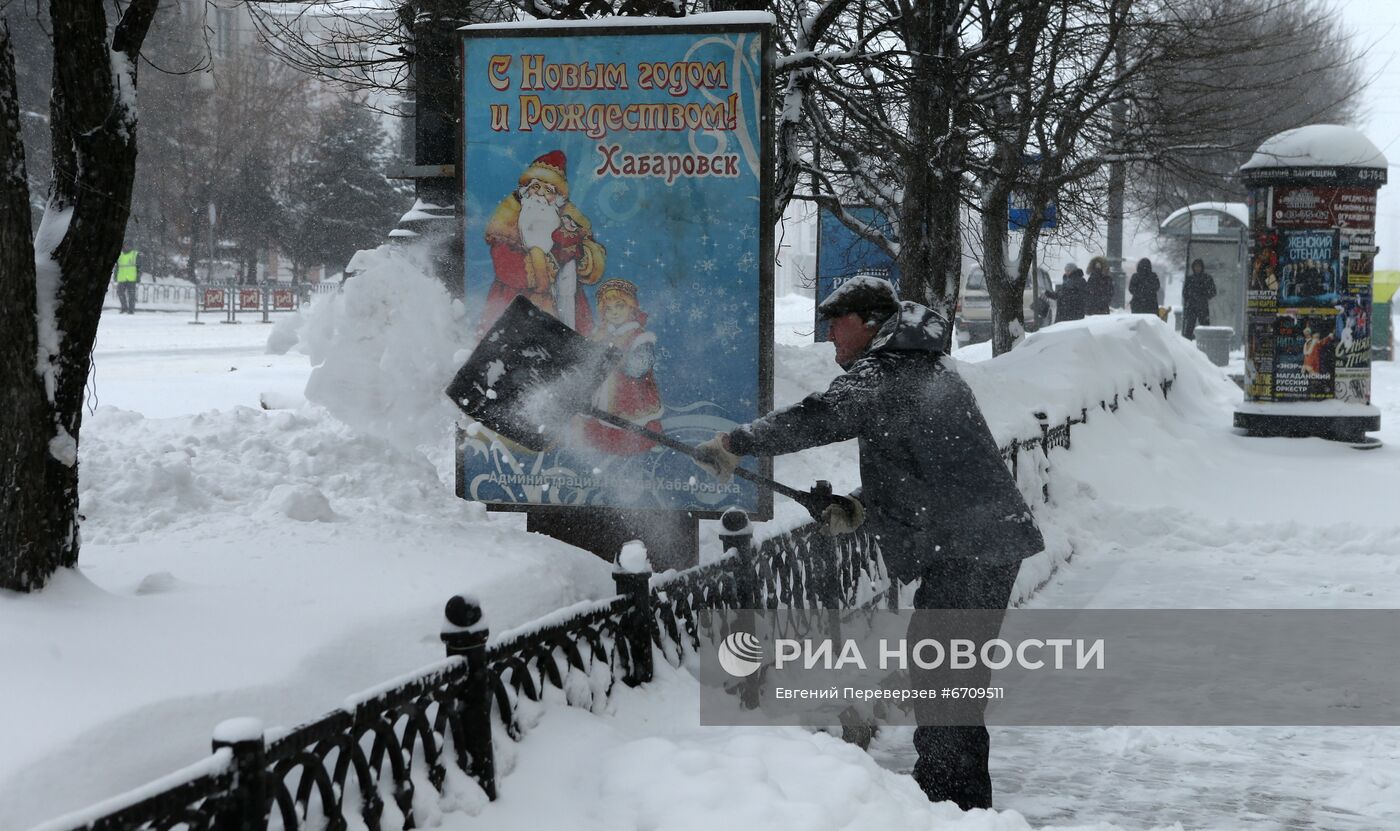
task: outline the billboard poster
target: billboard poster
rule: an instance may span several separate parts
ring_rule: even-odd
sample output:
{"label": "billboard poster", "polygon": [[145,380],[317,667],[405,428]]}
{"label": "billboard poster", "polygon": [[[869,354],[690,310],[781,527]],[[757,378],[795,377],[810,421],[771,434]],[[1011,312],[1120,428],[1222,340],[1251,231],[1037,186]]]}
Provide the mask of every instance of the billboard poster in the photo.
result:
{"label": "billboard poster", "polygon": [[1289,186],[1274,186],[1273,191],[1271,225],[1293,228],[1342,228],[1373,229],[1375,225],[1376,195],[1374,188],[1350,186],[1293,185]]}
{"label": "billboard poster", "polygon": [[1254,235],[1251,253],[1250,278],[1247,287],[1247,309],[1250,314],[1272,314],[1277,310],[1279,291],[1279,277],[1278,232],[1274,229],[1267,229]]}
{"label": "billboard poster", "polygon": [[1375,257],[1378,250],[1375,244],[1375,233],[1369,230],[1359,231],[1343,230],[1342,241],[1346,266],[1347,286],[1347,293],[1355,294],[1369,288],[1374,270]]}
{"label": "billboard poster", "polygon": [[1336,391],[1335,397],[1339,400],[1359,404],[1370,404],[1370,386],[1371,374],[1368,368],[1364,370],[1337,370],[1335,379]]}
{"label": "billboard poster", "polygon": [[1246,205],[1250,228],[1264,228],[1270,225],[1268,220],[1271,189],[1263,186],[1263,188],[1250,188],[1246,194]]}
{"label": "billboard poster", "polygon": [[[820,209],[818,217],[816,304],[818,304],[848,280],[856,276],[873,276],[890,280],[897,289],[899,277],[897,263],[883,249],[852,231],[831,211]],[[844,210],[859,221],[885,232],[890,232],[890,223],[877,209],[852,205]],[[818,316],[815,322],[814,340],[821,343],[828,340],[829,323]]]}
{"label": "billboard poster", "polygon": [[1271,400],[1273,395],[1274,320],[1270,318],[1250,318],[1248,325],[1245,369],[1247,394],[1251,400]]}
{"label": "billboard poster", "polygon": [[[513,298],[525,297],[589,339],[616,347],[620,360],[597,390],[592,406],[691,445],[769,412],[772,400],[772,229],[768,204],[771,118],[768,112],[767,15],[727,16],[723,25],[691,20],[644,26],[581,24],[546,27],[479,26],[463,29],[463,126],[464,294],[473,333],[485,332]],[[560,444],[535,454],[474,424],[459,435],[458,495],[505,510],[537,506],[584,506],[688,511],[705,518],[737,506],[763,517],[771,515],[771,495],[740,479],[720,484],[683,455],[636,435],[580,415]],[[766,473],[772,465],[748,459],[745,466]]]}
{"label": "billboard poster", "polygon": [[1331,307],[1339,298],[1339,258],[1338,231],[1330,230],[1284,230],[1279,232],[1279,263],[1278,270],[1279,292],[1279,305],[1286,307]]}
{"label": "billboard poster", "polygon": [[1273,354],[1274,401],[1296,401],[1329,399],[1334,396],[1333,377],[1335,366],[1335,354],[1336,328],[1335,315],[1318,314],[1303,310],[1281,310],[1275,324],[1275,338]]}
{"label": "billboard poster", "polygon": [[1340,305],[1336,319],[1336,365],[1338,369],[1357,369],[1369,367],[1371,338],[1370,317],[1371,301],[1368,293],[1361,296],[1344,298]]}

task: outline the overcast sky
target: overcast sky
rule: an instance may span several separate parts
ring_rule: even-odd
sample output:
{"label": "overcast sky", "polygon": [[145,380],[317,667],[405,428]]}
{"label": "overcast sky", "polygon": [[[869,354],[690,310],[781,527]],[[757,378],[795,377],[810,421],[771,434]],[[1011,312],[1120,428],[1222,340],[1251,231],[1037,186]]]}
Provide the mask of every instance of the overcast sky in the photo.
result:
{"label": "overcast sky", "polygon": [[1367,77],[1372,79],[1365,95],[1364,108],[1367,114],[1365,123],[1356,125],[1386,154],[1390,162],[1390,183],[1379,191],[1377,242],[1381,249],[1377,259],[1377,268],[1400,269],[1400,3],[1395,0],[1339,0],[1337,7],[1358,46],[1367,51],[1362,63]]}

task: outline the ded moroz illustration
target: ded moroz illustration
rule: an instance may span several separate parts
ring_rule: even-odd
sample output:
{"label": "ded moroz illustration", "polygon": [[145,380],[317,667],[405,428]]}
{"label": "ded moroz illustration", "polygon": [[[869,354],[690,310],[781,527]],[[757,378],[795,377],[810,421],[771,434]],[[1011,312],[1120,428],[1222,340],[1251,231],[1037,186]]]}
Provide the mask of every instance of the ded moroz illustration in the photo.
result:
{"label": "ded moroz illustration", "polygon": [[[469,29],[464,40],[464,298],[477,337],[489,331],[512,300],[522,297],[599,346],[610,347],[619,357],[593,398],[598,409],[690,445],[759,415],[771,395],[771,351],[765,339],[771,307],[762,216],[766,175],[761,165],[763,46],[762,28],[656,28],[628,33],[586,25],[522,33],[506,28]],[[580,414],[568,434],[536,453],[473,423],[459,440],[462,496],[497,507],[580,506],[690,510],[713,516],[732,506],[760,513],[769,497],[747,481],[721,484],[697,475],[682,452]]]}

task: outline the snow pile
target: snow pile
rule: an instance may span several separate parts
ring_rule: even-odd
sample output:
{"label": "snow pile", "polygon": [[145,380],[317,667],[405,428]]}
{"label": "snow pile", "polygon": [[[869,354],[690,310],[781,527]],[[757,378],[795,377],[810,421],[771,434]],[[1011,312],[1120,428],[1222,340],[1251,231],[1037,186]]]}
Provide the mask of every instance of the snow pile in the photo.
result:
{"label": "snow pile", "polygon": [[[607,711],[623,716],[596,715],[575,707],[553,706],[518,746],[507,740],[497,744],[501,799],[486,805],[474,819],[462,818],[447,827],[608,829],[614,831],[665,829],[676,831],[711,831],[716,828],[833,831],[840,829],[946,829],[950,831],[1016,831],[1032,827],[1018,813],[977,810],[964,813],[951,803],[931,804],[910,777],[883,769],[866,752],[834,736],[793,727],[749,728],[700,726],[692,715],[699,712],[698,687],[689,673],[658,659],[654,681],[640,688],[615,685]],[[546,698],[556,704],[563,696],[551,688]],[[586,748],[587,764],[579,764],[581,748]]]}
{"label": "snow pile", "polygon": [[[318,300],[305,315],[298,333],[298,346],[315,365],[306,387],[306,396],[357,431],[408,447],[442,440],[457,413],[442,391],[465,358],[468,341],[464,306],[451,298],[445,287],[415,265],[410,254],[388,245],[357,255],[358,273],[345,283],[342,293]],[[286,329],[273,335],[286,340]]]}
{"label": "snow pile", "polygon": [[373,437],[360,435],[311,409],[299,412],[271,411],[241,407],[189,417],[155,420],[127,411],[101,406],[85,425],[80,492],[85,540],[95,543],[131,542],[148,533],[205,527],[222,515],[246,521],[278,515],[300,522],[331,522],[349,513],[373,518],[378,522],[412,523],[426,517],[457,518],[482,515],[481,506],[456,499],[426,456]]}
{"label": "snow pile", "polygon": [[[1150,382],[1154,388],[1148,398],[1162,399],[1155,387],[1161,380],[1176,378],[1170,394],[1171,406],[1180,416],[1217,418],[1219,408],[1241,400],[1239,388],[1196,347],[1154,316],[1117,314],[1053,325],[1030,335],[1015,350],[992,359],[988,343],[962,349],[955,354],[955,364],[974,391],[998,444],[1040,433],[1033,412],[1042,411],[1052,425],[1068,418],[1079,419],[1083,410],[1098,410],[1101,402],[1112,402],[1116,393],[1121,403],[1130,391]],[[1138,388],[1134,393],[1136,404],[1148,392]]]}

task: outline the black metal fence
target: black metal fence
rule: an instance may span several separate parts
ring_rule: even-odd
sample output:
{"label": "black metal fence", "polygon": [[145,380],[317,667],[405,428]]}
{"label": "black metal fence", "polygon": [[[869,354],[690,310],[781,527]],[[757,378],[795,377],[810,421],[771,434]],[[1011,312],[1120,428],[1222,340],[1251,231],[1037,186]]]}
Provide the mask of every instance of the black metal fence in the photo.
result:
{"label": "black metal fence", "polygon": [[[375,829],[417,828],[427,801],[452,793],[467,801],[498,797],[493,747],[498,735],[518,742],[529,731],[531,717],[548,699],[596,711],[605,706],[617,682],[634,686],[651,681],[657,654],[676,667],[698,646],[701,613],[716,609],[897,607],[900,587],[889,579],[875,538],[859,533],[833,539],[809,524],[755,543],[748,517],[732,510],[721,520],[724,555],[714,562],[662,577],[616,570],[617,596],[559,611],[492,643],[479,605],[470,597],[455,596],[446,604],[442,637],[447,655],[443,661],[352,698],[343,708],[282,733],[264,732],[255,720],[239,719],[216,727],[211,757],[151,785],[41,826],[34,831],[216,829],[220,831],[364,827]],[[1053,425],[1040,413],[1040,434],[1010,442],[1001,452],[1023,491],[1048,500],[1050,450],[1071,448],[1071,429],[1090,420],[1087,410]],[[1141,387],[1169,394],[1172,378]],[[1099,404],[1104,411],[1117,411],[1122,401],[1116,396]]]}

